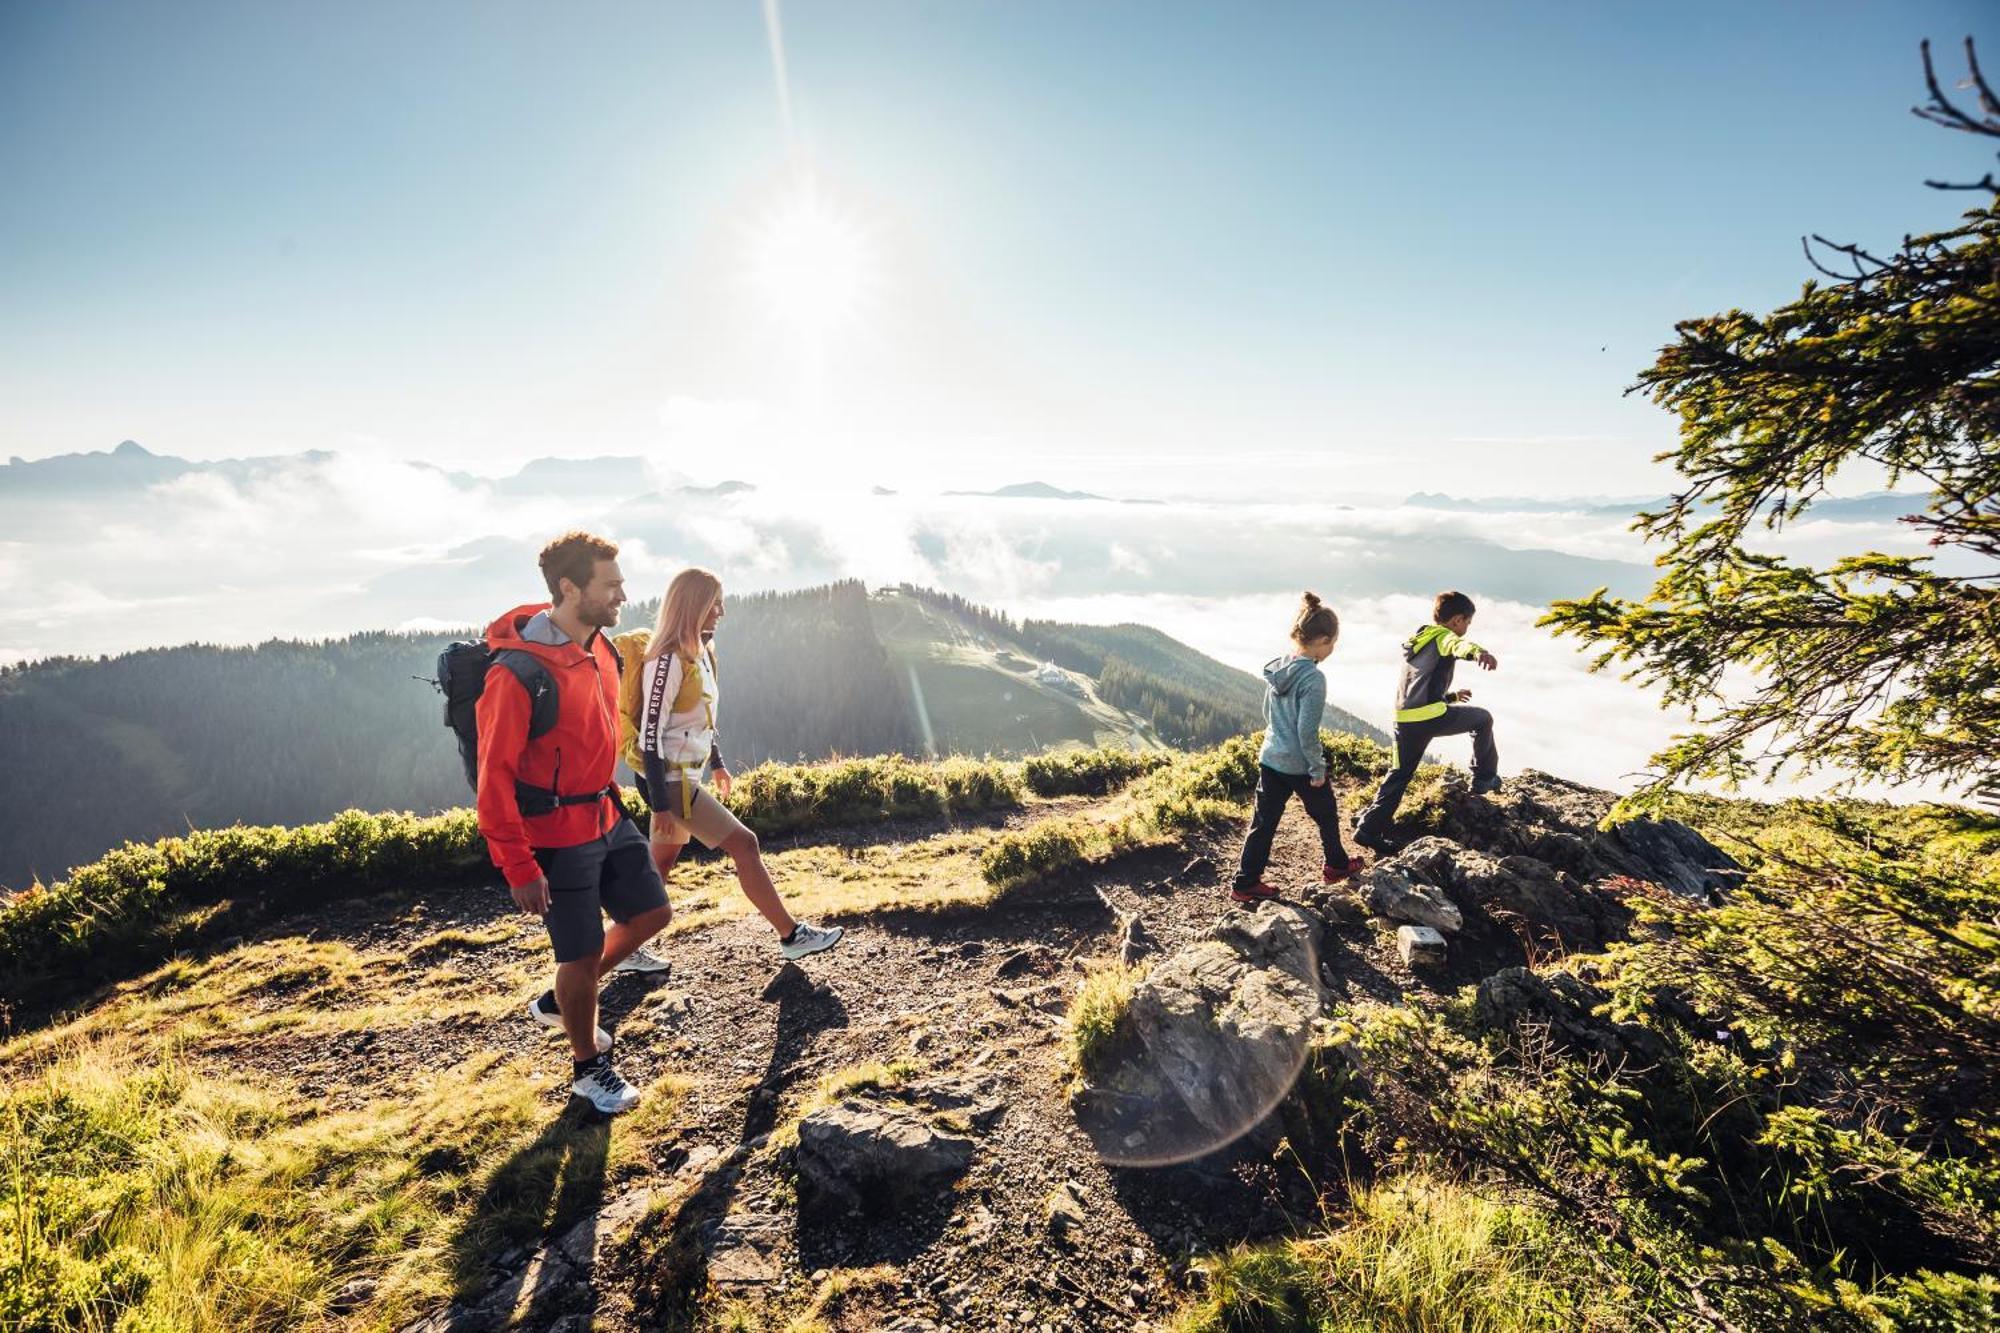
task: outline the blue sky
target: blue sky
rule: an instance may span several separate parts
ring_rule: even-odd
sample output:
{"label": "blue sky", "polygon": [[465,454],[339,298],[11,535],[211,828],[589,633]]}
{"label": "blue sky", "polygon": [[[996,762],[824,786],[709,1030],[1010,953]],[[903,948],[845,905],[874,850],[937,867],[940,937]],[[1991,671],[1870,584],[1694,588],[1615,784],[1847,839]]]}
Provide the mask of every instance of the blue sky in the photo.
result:
{"label": "blue sky", "polygon": [[[961,486],[1029,477],[1163,493],[1306,486],[1337,492],[1643,492],[1661,484],[1646,459],[1672,439],[1665,416],[1620,392],[1682,316],[1783,301],[1806,276],[1796,238],[1810,230],[1880,246],[1952,220],[1966,199],[1924,190],[1923,177],[1984,172],[1978,143],[1919,123],[1918,39],[1929,35],[1955,77],[1959,39],[1996,30],[1976,3],[1583,5],[782,4],[795,137],[786,141],[763,13],[756,4],[52,4],[11,0],[0,22],[0,455],[106,449],[124,438],[198,459],[325,447],[501,471],[539,454],[643,453],[694,474]],[[789,217],[805,178],[863,269],[833,315],[801,328],[793,297],[747,280],[774,219]]]}

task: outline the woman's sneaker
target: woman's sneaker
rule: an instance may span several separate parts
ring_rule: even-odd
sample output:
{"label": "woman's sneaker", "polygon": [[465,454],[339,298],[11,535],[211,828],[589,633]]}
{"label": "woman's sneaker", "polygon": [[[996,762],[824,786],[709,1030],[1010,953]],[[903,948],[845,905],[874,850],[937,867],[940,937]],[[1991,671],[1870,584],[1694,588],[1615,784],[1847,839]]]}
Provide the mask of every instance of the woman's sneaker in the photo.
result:
{"label": "woman's sneaker", "polygon": [[[552,988],[531,1002],[527,1009],[531,1017],[539,1024],[562,1031],[562,1020]],[[608,1051],[612,1045],[612,1037],[599,1025],[595,1030],[595,1042],[600,1053]]]}
{"label": "woman's sneaker", "polygon": [[585,1098],[599,1112],[608,1115],[620,1113],[632,1107],[640,1098],[640,1092],[624,1081],[612,1067],[609,1052],[601,1052],[591,1060],[575,1064],[572,1094]]}
{"label": "woman's sneaker", "polygon": [[1233,886],[1230,892],[1231,900],[1240,903],[1251,903],[1276,899],[1280,896],[1280,890],[1259,879],[1254,885],[1245,887]]}
{"label": "woman's sneaker", "polygon": [[1323,865],[1322,883],[1329,885],[1343,882],[1361,871],[1364,867],[1364,861],[1358,857],[1349,857],[1343,863]]}
{"label": "woman's sneaker", "polygon": [[794,961],[830,948],[837,944],[845,934],[842,927],[821,928],[804,922],[798,922],[789,941],[781,941],[781,954],[787,961]]}
{"label": "woman's sneaker", "polygon": [[660,958],[642,945],[612,969],[614,973],[667,973],[671,967],[671,962]]}

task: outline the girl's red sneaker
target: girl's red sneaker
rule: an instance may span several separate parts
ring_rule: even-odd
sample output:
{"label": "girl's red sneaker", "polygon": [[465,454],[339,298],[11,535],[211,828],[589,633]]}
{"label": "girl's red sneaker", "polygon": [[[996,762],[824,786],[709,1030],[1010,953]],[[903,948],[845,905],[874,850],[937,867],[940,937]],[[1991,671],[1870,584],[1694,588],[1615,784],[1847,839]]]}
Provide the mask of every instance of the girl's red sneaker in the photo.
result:
{"label": "girl's red sneaker", "polygon": [[1249,888],[1239,887],[1231,887],[1230,898],[1239,903],[1250,903],[1275,899],[1280,896],[1280,890],[1261,880]]}

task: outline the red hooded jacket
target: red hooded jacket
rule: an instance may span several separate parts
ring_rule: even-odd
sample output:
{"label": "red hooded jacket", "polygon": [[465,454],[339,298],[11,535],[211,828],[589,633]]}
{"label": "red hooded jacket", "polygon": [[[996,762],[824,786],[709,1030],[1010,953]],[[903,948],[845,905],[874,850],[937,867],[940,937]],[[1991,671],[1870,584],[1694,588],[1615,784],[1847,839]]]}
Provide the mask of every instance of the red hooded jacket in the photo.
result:
{"label": "red hooded jacket", "polygon": [[531,703],[527,692],[510,670],[491,670],[476,708],[478,744],[477,814],[491,857],[512,888],[534,882],[542,873],[532,851],[584,844],[610,830],[623,813],[613,799],[562,806],[547,814],[523,818],[514,788],[517,781],[571,795],[583,795],[612,786],[620,738],[619,673],[614,648],[601,633],[592,633],[588,648],[574,643],[547,645],[522,639],[521,631],[547,604],[521,606],[496,619],[486,630],[488,647],[529,652],[547,669],[555,683],[558,702],[557,724],[546,734],[529,740]]}

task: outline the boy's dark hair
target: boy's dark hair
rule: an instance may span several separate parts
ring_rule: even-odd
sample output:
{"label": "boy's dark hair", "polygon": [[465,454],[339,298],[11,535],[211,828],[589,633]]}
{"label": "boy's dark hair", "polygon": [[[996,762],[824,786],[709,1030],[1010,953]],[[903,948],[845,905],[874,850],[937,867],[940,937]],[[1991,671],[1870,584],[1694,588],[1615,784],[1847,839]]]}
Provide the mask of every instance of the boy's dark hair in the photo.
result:
{"label": "boy's dark hair", "polygon": [[1305,591],[1291,633],[1292,639],[1301,646],[1321,638],[1337,638],[1339,631],[1338,619],[1332,609],[1323,605],[1316,593]]}
{"label": "boy's dark hair", "polygon": [[539,565],[552,600],[561,602],[560,583],[566,577],[580,589],[588,586],[598,560],[616,559],[619,549],[616,544],[586,531],[572,530],[549,542],[540,552]]}
{"label": "boy's dark hair", "polygon": [[1434,602],[1432,622],[1440,624],[1460,615],[1471,616],[1476,612],[1475,604],[1470,597],[1457,590],[1438,593]]}

